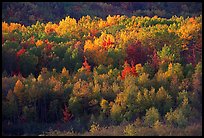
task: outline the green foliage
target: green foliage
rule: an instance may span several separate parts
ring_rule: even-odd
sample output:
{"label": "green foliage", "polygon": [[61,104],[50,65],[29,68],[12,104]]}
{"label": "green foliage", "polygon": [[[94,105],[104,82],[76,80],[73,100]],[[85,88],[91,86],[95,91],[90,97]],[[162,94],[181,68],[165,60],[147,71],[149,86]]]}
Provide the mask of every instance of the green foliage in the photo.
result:
{"label": "green foliage", "polygon": [[[172,135],[169,127],[162,124],[166,123],[174,128],[185,129],[187,125],[201,118],[202,110],[202,62],[197,58],[202,56],[201,37],[201,32],[202,16],[184,19],[183,17],[173,17],[169,19],[161,18],[156,16],[151,17],[125,16],[116,15],[114,16],[109,16],[104,20],[98,17],[93,18],[89,16],[83,17],[77,20],[68,16],[57,24],[49,22],[45,24],[40,21],[30,26],[23,26],[17,23],[10,23],[2,22],[2,60],[3,64],[2,77],[2,108],[3,122],[10,127],[10,123],[29,123],[33,122],[42,123],[54,123],[58,122],[57,128],[62,129],[60,123],[69,127],[75,126],[76,131],[83,132],[90,129],[92,135],[100,133],[102,127],[106,125],[119,124],[124,125],[120,133],[126,135],[164,135],[168,134]],[[128,125],[123,123],[128,123],[134,120],[133,124]],[[185,52],[192,54],[185,56]],[[160,11],[153,11],[162,14]],[[197,52],[193,54],[193,49]],[[142,116],[144,120],[139,120]],[[192,55],[192,59],[188,57]]]}
{"label": "green foliage", "polygon": [[119,123],[123,120],[122,111],[122,107],[121,106],[114,103],[112,107],[111,106],[110,115],[111,119],[116,122]]}
{"label": "green foliage", "polygon": [[168,125],[172,125],[176,127],[185,127],[187,124],[187,119],[184,115],[182,111],[183,110],[177,109],[173,111],[172,110],[171,108],[170,112],[168,112],[165,116],[166,122]]}
{"label": "green foliage", "polygon": [[160,119],[160,115],[157,109],[153,107],[151,108],[147,110],[146,109],[146,114],[144,118],[144,123],[149,126],[153,126],[155,122],[159,120]]}
{"label": "green foliage", "polygon": [[163,115],[167,112],[169,111],[173,104],[172,99],[172,98],[166,91],[163,87],[160,87],[156,94],[156,101],[155,99],[157,109],[158,109],[161,115]]}
{"label": "green foliage", "polygon": [[21,55],[18,62],[19,62],[20,70],[23,74],[28,75],[31,73],[35,72],[36,70],[36,66],[38,63],[38,57],[37,57],[34,55],[29,55],[28,53],[24,53],[26,54]]}

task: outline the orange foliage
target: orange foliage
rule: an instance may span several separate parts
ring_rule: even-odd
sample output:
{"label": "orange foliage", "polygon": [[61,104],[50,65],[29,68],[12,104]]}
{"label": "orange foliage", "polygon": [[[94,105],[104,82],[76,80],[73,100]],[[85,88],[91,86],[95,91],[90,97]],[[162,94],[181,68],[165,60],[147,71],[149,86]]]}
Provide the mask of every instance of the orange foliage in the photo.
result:
{"label": "orange foliage", "polygon": [[85,60],[83,64],[84,67],[89,73],[91,69],[91,66],[88,64],[87,59],[88,58],[84,57]]}
{"label": "orange foliage", "polygon": [[30,44],[35,44],[35,37],[33,35],[30,39]]}
{"label": "orange foliage", "polygon": [[39,40],[35,43],[37,47],[41,46],[43,43],[43,41],[41,40]]}
{"label": "orange foliage", "polygon": [[49,35],[51,33],[56,32],[56,30],[58,27],[58,25],[57,24],[53,24],[49,22],[49,23],[46,24],[45,29],[45,33]]}
{"label": "orange foliage", "polygon": [[127,74],[131,74],[135,76],[137,76],[138,75],[134,66],[133,67],[133,63],[131,68],[130,65],[126,62],[128,61],[125,61],[124,66],[124,68],[122,72],[121,77],[123,79],[125,79],[125,77]]}

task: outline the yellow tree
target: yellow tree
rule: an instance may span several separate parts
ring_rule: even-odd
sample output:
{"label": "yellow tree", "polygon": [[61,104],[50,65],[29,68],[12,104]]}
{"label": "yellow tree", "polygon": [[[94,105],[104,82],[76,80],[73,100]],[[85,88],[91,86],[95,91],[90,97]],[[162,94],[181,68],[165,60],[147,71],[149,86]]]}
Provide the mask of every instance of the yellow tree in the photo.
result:
{"label": "yellow tree", "polygon": [[24,94],[23,89],[24,91],[24,86],[22,82],[19,80],[18,80],[15,85],[14,90],[15,95],[17,96],[20,104],[22,104],[24,99],[22,98],[24,98]]}

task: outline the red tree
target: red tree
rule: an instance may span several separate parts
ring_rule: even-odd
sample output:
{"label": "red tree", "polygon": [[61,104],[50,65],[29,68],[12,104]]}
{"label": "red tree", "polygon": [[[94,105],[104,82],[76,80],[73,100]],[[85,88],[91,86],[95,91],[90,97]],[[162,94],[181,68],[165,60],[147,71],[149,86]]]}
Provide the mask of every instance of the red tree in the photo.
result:
{"label": "red tree", "polygon": [[72,115],[68,110],[67,106],[65,105],[64,104],[65,108],[64,110],[63,108],[63,118],[64,122],[68,122],[73,116]]}
{"label": "red tree", "polygon": [[121,74],[122,79],[126,79],[125,78],[127,74],[132,74],[133,76],[137,76],[137,72],[136,72],[134,64],[133,66],[133,61],[132,63],[132,67],[130,67],[130,65],[126,62],[128,61],[125,61],[124,66],[124,68]]}
{"label": "red tree", "polygon": [[127,53],[126,59],[129,64],[132,63],[130,64],[134,64],[134,65],[139,63],[144,64],[147,60],[148,57],[147,56],[149,53],[149,49],[145,48],[146,47],[143,47],[140,41],[136,41],[135,43],[128,46],[127,49],[126,53]]}
{"label": "red tree", "polygon": [[88,58],[84,57],[85,60],[83,64],[84,68],[88,71],[92,70],[91,69],[91,66],[88,64],[87,59]]}

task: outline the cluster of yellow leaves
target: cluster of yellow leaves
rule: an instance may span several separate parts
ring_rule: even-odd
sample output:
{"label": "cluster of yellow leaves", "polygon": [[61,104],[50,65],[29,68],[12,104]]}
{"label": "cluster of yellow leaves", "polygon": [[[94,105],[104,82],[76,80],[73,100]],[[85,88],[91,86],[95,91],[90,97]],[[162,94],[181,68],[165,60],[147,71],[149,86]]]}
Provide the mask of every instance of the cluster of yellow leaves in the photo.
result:
{"label": "cluster of yellow leaves", "polygon": [[127,29],[123,31],[117,32],[115,40],[116,39],[120,44],[121,42],[122,47],[119,48],[124,48],[124,45],[126,45],[133,40],[135,40],[135,38],[137,38],[138,33],[138,29],[136,28],[127,28]]}
{"label": "cluster of yellow leaves", "polygon": [[73,94],[77,97],[86,97],[91,94],[89,93],[91,92],[89,87],[89,83],[85,81],[80,79],[79,81],[74,84],[73,90]]}
{"label": "cluster of yellow leaves", "polygon": [[115,43],[115,39],[113,35],[109,34],[107,34],[104,32],[103,31],[100,37],[95,39],[94,41],[94,45],[95,45],[99,47],[106,48],[110,48],[114,46],[113,44]]}
{"label": "cluster of yellow leaves", "polygon": [[2,22],[2,32],[9,32],[9,27],[8,23],[4,22]]}
{"label": "cluster of yellow leaves", "polygon": [[41,40],[39,40],[35,43],[37,47],[42,46],[44,42]]}
{"label": "cluster of yellow leaves", "polygon": [[105,21],[101,19],[100,19],[98,23],[98,27],[101,29],[108,26],[114,25],[118,23],[118,20],[119,22],[122,18],[121,17],[123,16],[117,15],[111,16],[109,15],[106,19],[106,21]]}
{"label": "cluster of yellow leaves", "polygon": [[98,25],[100,29],[108,26],[108,23],[107,22],[102,20],[101,18],[98,24]]}
{"label": "cluster of yellow leaves", "polygon": [[182,69],[180,64],[176,63],[175,64],[169,63],[168,69],[164,74],[165,77],[167,78],[171,77],[175,75],[179,77],[183,76],[182,75]]}
{"label": "cluster of yellow leaves", "polygon": [[59,23],[58,29],[57,27],[56,30],[57,34],[61,36],[67,34],[68,32],[72,32],[73,30],[77,29],[77,22],[74,18],[70,18],[69,16],[67,17],[66,18],[61,20]]}
{"label": "cluster of yellow leaves", "polygon": [[191,40],[194,33],[199,32],[197,31],[201,30],[202,25],[201,23],[197,23],[197,21],[193,18],[189,18],[189,20],[187,20],[187,22],[181,26],[182,27],[178,30],[178,34],[179,34],[181,38],[189,40]]}
{"label": "cluster of yellow leaves", "polygon": [[100,103],[101,108],[105,111],[106,109],[107,111],[108,105],[108,101],[104,99],[102,99]]}
{"label": "cluster of yellow leaves", "polygon": [[99,124],[95,123],[94,122],[91,126],[89,131],[92,133],[93,133],[100,130],[100,128]]}
{"label": "cluster of yellow leaves", "polygon": [[93,43],[91,40],[86,40],[85,43],[84,48],[84,52],[90,56],[87,57],[90,57],[91,56],[95,63],[102,64],[109,64],[113,62],[113,60],[107,57],[108,55],[108,49],[113,47],[115,42],[115,40],[114,36],[110,34],[102,33],[100,37],[95,39],[94,39]]}
{"label": "cluster of yellow leaves", "polygon": [[50,22],[48,22],[45,26],[45,32],[48,36],[50,33],[56,32],[56,31],[58,27],[58,25],[57,24],[53,24]]}
{"label": "cluster of yellow leaves", "polygon": [[86,15],[88,16],[84,16],[78,21],[78,25],[89,30],[91,30],[95,28],[96,29],[97,28],[97,24],[96,21],[92,20],[90,16]]}
{"label": "cluster of yellow leaves", "polygon": [[61,70],[63,71],[61,72],[64,77],[68,77],[69,75],[69,71],[67,71],[65,67]]}
{"label": "cluster of yellow leaves", "polygon": [[84,48],[84,52],[88,50],[93,50],[94,52],[97,48],[97,46],[93,44],[94,43],[90,40],[86,40],[85,43]]}
{"label": "cluster of yellow leaves", "polygon": [[110,14],[107,18],[107,21],[108,25],[113,25],[117,23],[120,19],[120,15],[115,15],[111,17]]}
{"label": "cluster of yellow leaves", "polygon": [[187,47],[186,46],[191,39],[194,39],[192,38],[197,36],[195,35],[200,33],[198,32],[202,30],[202,22],[197,22],[193,17],[191,18],[190,18],[181,25],[180,29],[177,30],[177,34],[181,37],[180,38],[184,40],[183,43],[183,47]]}
{"label": "cluster of yellow leaves", "polygon": [[145,73],[142,73],[138,78],[138,83],[140,84],[144,84],[148,82],[149,80],[149,74]]}
{"label": "cluster of yellow leaves", "polygon": [[43,78],[41,74],[40,74],[37,79],[39,82],[44,80],[43,79]]}
{"label": "cluster of yellow leaves", "polygon": [[53,91],[56,92],[58,93],[56,94],[63,94],[62,87],[62,83],[61,82],[56,80],[55,83],[54,88],[53,86]]}
{"label": "cluster of yellow leaves", "polygon": [[136,64],[135,67],[137,73],[143,72],[143,68],[141,64]]}
{"label": "cluster of yellow leaves", "polygon": [[14,89],[14,93],[17,94],[22,91],[24,87],[23,83],[19,80],[18,80],[15,85]]}
{"label": "cluster of yellow leaves", "polygon": [[24,32],[27,30],[25,26],[17,23],[10,23],[10,26],[8,23],[4,22],[2,22],[2,32],[8,32],[6,33],[11,32],[14,30],[18,30]]}
{"label": "cluster of yellow leaves", "polygon": [[14,90],[14,94],[18,97],[19,103],[22,103],[24,100],[23,101],[24,93],[23,91],[24,87],[23,83],[19,80],[18,80],[15,85]]}

